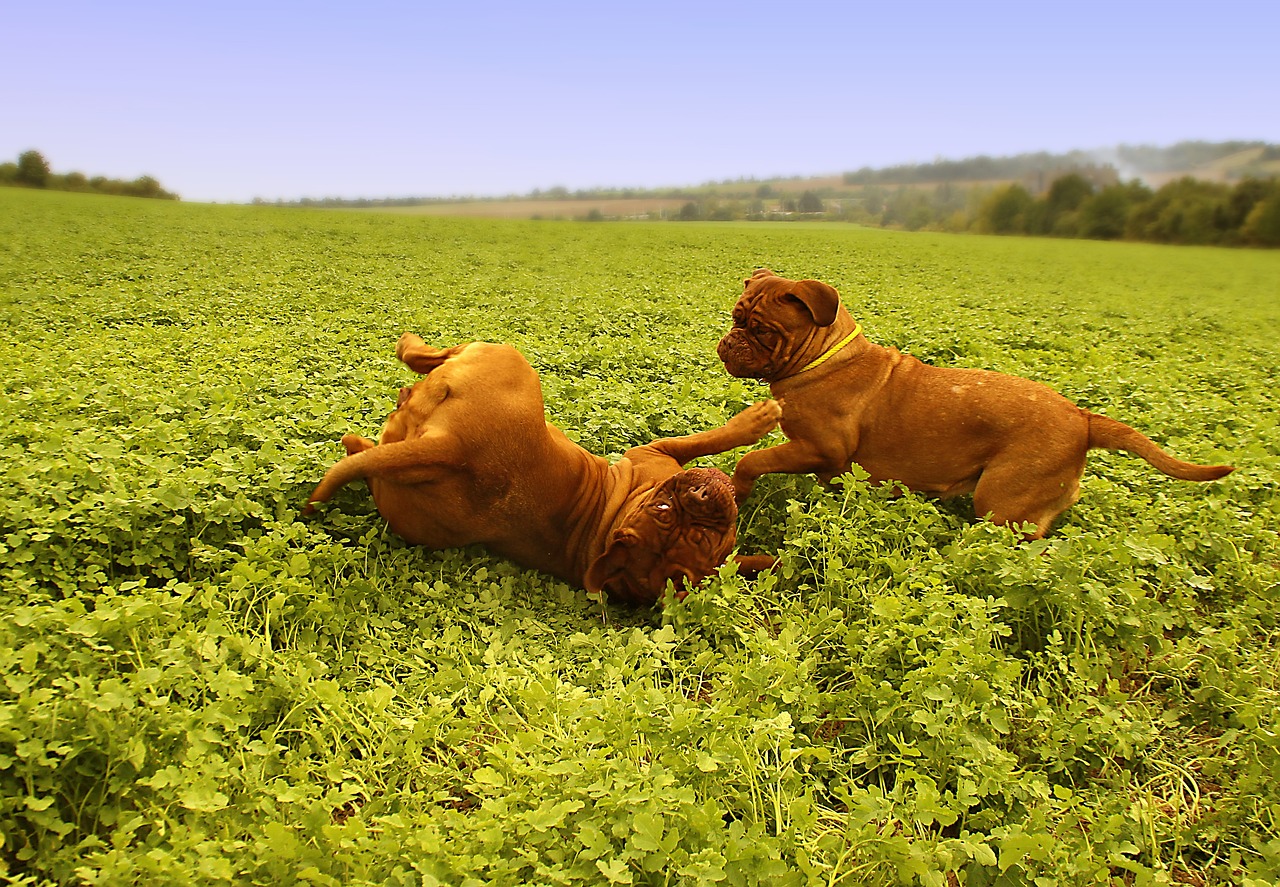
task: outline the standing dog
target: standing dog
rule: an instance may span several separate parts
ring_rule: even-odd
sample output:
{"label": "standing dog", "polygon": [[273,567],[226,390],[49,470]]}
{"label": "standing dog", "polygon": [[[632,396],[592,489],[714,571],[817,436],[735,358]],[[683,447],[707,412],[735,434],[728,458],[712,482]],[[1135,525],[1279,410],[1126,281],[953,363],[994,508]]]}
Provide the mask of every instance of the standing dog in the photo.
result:
{"label": "standing dog", "polygon": [[717,353],[732,377],[764,379],[783,408],[781,426],[789,442],[745,454],[731,478],[739,504],[748,496],[756,480],[765,473],[816,473],[825,483],[858,463],[874,482],[895,481],[915,491],[946,497],[972,492],[975,511],[1000,524],[1035,524],[1031,539],[1045,535],[1056,518],[1075,501],[1089,448],[1121,449],[1136,454],[1166,474],[1183,480],[1210,481],[1232,472],[1232,466],[1200,466],[1175,459],[1130,426],[1080,408],[1041,383],[990,371],[933,367],[898,351],[868,342],[832,287],[817,280],[788,280],[762,268],[745,281],[744,292],[733,309],[733,327],[718,344]]}
{"label": "standing dog", "polygon": [[[729,478],[714,468],[681,469],[690,460],[754,443],[776,426],[781,410],[773,400],[752,405],[719,428],[629,449],[615,465],[580,448],[546,420],[539,377],[522,355],[511,346],[474,342],[443,349],[429,348],[420,337],[406,332],[397,343],[396,357],[424,378],[401,390],[397,406],[387,419],[379,444],[354,434],[341,438],[348,455],[331,467],[309,498],[307,513],[353,479],[366,478],[379,511],[396,533],[409,542],[434,548],[452,548],[477,543],[524,566],[540,570],[597,593],[605,589],[613,598],[644,605],[657,601],[670,580],[682,592],[701,581],[725,561],[735,542],[737,509]],[[766,568],[773,557],[738,558],[745,570]]]}

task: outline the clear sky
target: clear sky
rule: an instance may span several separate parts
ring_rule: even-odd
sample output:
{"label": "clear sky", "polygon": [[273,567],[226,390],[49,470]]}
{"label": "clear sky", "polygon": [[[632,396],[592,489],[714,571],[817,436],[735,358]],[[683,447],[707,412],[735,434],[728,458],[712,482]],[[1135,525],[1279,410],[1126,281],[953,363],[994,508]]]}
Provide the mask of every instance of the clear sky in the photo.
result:
{"label": "clear sky", "polygon": [[0,7],[0,161],[31,148],[41,151],[54,169],[126,179],[148,173],[189,201],[243,201],[275,198],[500,195],[552,188],[680,186],[732,178],[822,174],[936,159],[1202,140],[1259,139],[1280,144],[1280,0],[1019,2],[884,0],[877,2],[614,0],[278,2],[143,0],[9,2]]}

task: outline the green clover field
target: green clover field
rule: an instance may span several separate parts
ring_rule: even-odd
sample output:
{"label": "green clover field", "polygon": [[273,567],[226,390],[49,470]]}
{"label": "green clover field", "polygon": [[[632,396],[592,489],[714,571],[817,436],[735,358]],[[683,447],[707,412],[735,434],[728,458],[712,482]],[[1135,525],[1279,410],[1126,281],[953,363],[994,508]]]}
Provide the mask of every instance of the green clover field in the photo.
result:
{"label": "green clover field", "polygon": [[[153,201],[3,188],[0,204],[0,881],[23,885],[827,884],[831,885],[1274,884],[1280,866],[1280,252],[899,232],[842,225],[511,221]],[[442,346],[479,338],[517,345],[540,373],[550,418],[583,447],[614,458],[633,445],[714,426],[768,391],[728,376],[713,353],[745,276],[758,266],[833,283],[870,338],[940,365],[985,367],[1045,381],[1081,405],[1134,425],[1183,459],[1239,466],[1211,485],[1173,481],[1131,455],[1093,452],[1077,504],[1040,543],[972,519],[970,502],[892,496],[849,475],[837,493],[804,476],[766,476],[740,514],[740,551],[781,555],[779,568],[750,581],[727,567],[684,600],[651,610],[627,609],[475,549],[430,552],[405,545],[385,528],[363,483],[350,486],[313,517],[298,513],[349,432],[375,437],[411,373],[393,358],[402,331]],[[735,452],[703,461],[731,471]]]}

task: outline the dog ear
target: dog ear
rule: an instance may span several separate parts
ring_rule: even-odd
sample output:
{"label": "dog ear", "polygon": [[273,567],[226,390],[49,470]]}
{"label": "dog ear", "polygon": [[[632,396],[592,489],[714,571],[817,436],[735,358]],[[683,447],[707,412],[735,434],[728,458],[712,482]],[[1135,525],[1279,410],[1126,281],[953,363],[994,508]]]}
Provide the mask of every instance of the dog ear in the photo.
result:
{"label": "dog ear", "polygon": [[597,594],[612,580],[626,571],[631,559],[631,549],[638,540],[638,536],[633,530],[625,529],[616,531],[603,553],[590,565],[584,578],[584,584],[588,593]]}
{"label": "dog ear", "polygon": [[744,279],[744,286],[748,285],[753,281],[765,277],[777,276],[769,268],[762,267],[755,270],[750,277]]}
{"label": "dog ear", "polygon": [[839,294],[835,288],[818,280],[808,279],[796,282],[788,294],[803,303],[819,327],[829,326],[834,322],[839,304]]}

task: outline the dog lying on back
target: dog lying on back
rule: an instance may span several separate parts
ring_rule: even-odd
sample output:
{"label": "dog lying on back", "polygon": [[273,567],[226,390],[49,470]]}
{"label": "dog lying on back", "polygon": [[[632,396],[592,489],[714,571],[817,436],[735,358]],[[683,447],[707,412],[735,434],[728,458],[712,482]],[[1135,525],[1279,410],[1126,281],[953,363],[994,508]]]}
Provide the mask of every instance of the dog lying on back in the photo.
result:
{"label": "dog lying on back", "polygon": [[1078,407],[1046,386],[1029,380],[985,370],[932,367],[898,351],[868,342],[832,287],[817,280],[789,280],[762,268],[744,281],[744,292],[733,309],[733,326],[716,349],[730,376],[765,380],[782,408],[781,427],[789,442],[745,454],[731,478],[739,504],[749,495],[756,480],[765,473],[816,473],[825,483],[858,463],[874,482],[895,481],[914,491],[945,497],[972,492],[975,511],[1002,525],[1035,524],[1029,538],[1042,538],[1057,517],[1077,500],[1088,449],[1119,449],[1136,454],[1167,475],[1184,480],[1211,481],[1231,473],[1232,466],[1201,466],[1175,459],[1131,426]]}
{"label": "dog lying on back", "polygon": [[[592,592],[607,591],[610,598],[638,604],[656,603],[671,581],[679,594],[687,591],[722,565],[735,544],[737,510],[730,479],[716,468],[682,469],[692,459],[755,443],[776,426],[781,409],[772,401],[755,404],[715,429],[629,449],[614,465],[578,446],[546,420],[539,377],[514,347],[475,341],[444,349],[431,348],[417,335],[405,333],[397,343],[396,357],[424,378],[401,390],[397,406],[387,419],[379,443],[349,433],[341,439],[348,455],[331,467],[309,498],[306,513],[354,479],[366,478],[378,508],[394,532],[412,543],[434,548],[453,548],[477,543],[524,566],[544,571]],[[765,569],[775,561],[770,556],[736,558],[744,571]]]}

